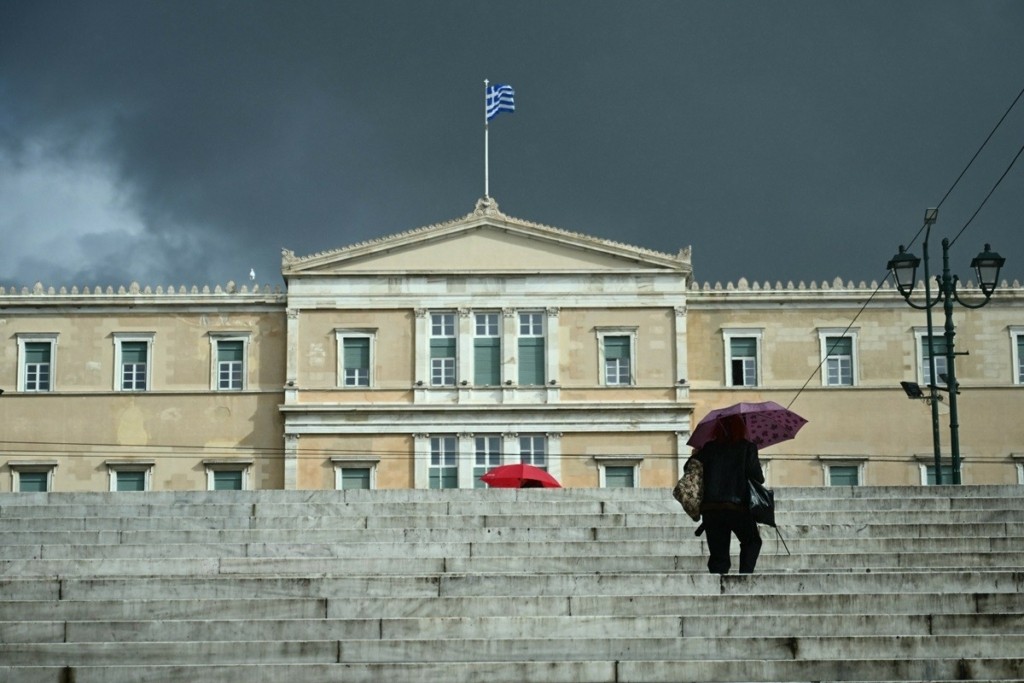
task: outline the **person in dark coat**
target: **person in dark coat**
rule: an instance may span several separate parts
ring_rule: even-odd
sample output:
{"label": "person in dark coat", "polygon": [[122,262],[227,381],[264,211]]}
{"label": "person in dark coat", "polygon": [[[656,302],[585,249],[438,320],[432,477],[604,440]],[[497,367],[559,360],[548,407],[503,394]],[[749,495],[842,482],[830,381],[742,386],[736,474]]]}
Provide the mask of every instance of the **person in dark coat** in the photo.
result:
{"label": "person in dark coat", "polygon": [[739,573],[754,573],[762,542],[758,529],[750,511],[748,479],[761,483],[765,481],[756,445],[746,439],[745,425],[739,416],[729,416],[718,423],[713,441],[706,443],[694,457],[702,463],[704,488],[701,507],[701,512],[709,550],[708,568],[711,573],[727,574],[731,566],[730,553],[731,535],[735,534],[740,544]]}

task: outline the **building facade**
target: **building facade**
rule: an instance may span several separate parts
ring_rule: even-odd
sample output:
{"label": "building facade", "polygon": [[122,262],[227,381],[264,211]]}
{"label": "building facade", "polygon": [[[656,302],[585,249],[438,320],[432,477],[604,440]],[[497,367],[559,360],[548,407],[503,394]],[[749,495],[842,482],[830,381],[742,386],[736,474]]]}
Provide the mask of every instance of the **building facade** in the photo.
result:
{"label": "building facade", "polygon": [[[810,420],[797,439],[765,449],[761,456],[773,485],[926,484],[934,474],[930,407],[906,398],[899,381],[929,382],[924,314],[909,307],[895,289],[873,285],[699,285],[693,281],[689,250],[666,254],[516,219],[503,214],[492,199],[482,199],[472,213],[459,219],[311,256],[282,255],[285,291],[234,286],[210,290],[146,288],[0,291],[0,490],[123,490],[412,488],[478,488],[480,474],[500,463],[527,462],[547,469],[567,487],[672,486],[690,452],[685,440],[707,410],[740,401],[775,400]],[[963,483],[1024,483],[1024,377],[1024,289],[1004,285],[985,309],[956,311],[958,366]],[[943,455],[948,460],[950,439],[943,416]]]}

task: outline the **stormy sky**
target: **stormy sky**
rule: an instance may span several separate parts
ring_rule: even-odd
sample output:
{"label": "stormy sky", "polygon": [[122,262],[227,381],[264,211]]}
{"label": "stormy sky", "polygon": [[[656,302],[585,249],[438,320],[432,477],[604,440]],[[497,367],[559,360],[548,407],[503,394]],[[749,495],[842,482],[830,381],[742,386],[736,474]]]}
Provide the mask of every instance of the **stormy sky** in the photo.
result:
{"label": "stormy sky", "polygon": [[[497,117],[490,126],[490,193],[507,215],[665,252],[692,245],[695,275],[700,282],[880,280],[889,257],[918,233],[925,208],[942,203],[930,250],[937,265],[941,237],[957,238],[951,252],[953,271],[967,279],[969,261],[987,241],[1007,259],[1005,277],[1024,280],[1024,158],[1011,167],[1024,139],[1024,85],[1024,2],[883,1],[879,2],[485,1],[153,0],[0,0],[0,285],[193,285],[245,282],[252,267],[260,284],[279,285],[282,246],[304,255],[462,217],[484,193],[483,80],[513,85],[517,112]],[[952,193],[944,196],[1007,110],[1005,119]],[[1009,166],[1010,170],[977,216],[961,231]]]}

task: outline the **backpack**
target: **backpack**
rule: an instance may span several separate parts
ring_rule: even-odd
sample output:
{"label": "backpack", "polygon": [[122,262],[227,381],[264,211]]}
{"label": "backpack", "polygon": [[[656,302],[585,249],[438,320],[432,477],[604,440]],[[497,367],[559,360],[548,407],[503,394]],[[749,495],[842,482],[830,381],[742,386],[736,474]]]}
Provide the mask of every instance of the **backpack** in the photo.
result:
{"label": "backpack", "polygon": [[703,464],[695,458],[691,457],[686,462],[683,469],[683,475],[678,481],[673,490],[673,496],[682,506],[685,512],[695,521],[699,521],[701,516],[700,510],[703,494]]}

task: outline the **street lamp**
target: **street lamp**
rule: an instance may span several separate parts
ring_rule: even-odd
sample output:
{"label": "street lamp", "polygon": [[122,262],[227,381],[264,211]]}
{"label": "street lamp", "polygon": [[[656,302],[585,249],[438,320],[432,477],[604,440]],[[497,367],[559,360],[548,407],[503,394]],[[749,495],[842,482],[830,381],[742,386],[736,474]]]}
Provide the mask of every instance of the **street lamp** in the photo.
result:
{"label": "street lamp", "polygon": [[889,262],[887,267],[892,272],[899,292],[911,307],[926,310],[929,358],[929,386],[931,398],[936,484],[942,484],[941,462],[939,438],[936,375],[931,308],[942,301],[945,318],[945,354],[947,366],[944,380],[949,394],[950,425],[953,484],[961,484],[961,470],[957,403],[958,385],[955,372],[953,305],[954,300],[966,308],[977,309],[987,305],[997,286],[999,272],[1006,260],[997,253],[992,252],[989,243],[969,264],[975,271],[984,300],[978,304],[969,304],[960,298],[956,290],[959,277],[950,273],[949,262],[949,239],[942,239],[943,265],[942,274],[936,278],[938,289],[937,297],[932,301],[929,279],[928,243],[931,227],[937,221],[937,209],[928,209],[925,214],[925,238],[923,244],[925,295],[924,305],[914,303],[911,298],[916,279],[916,270],[921,261],[900,246],[899,251]]}

